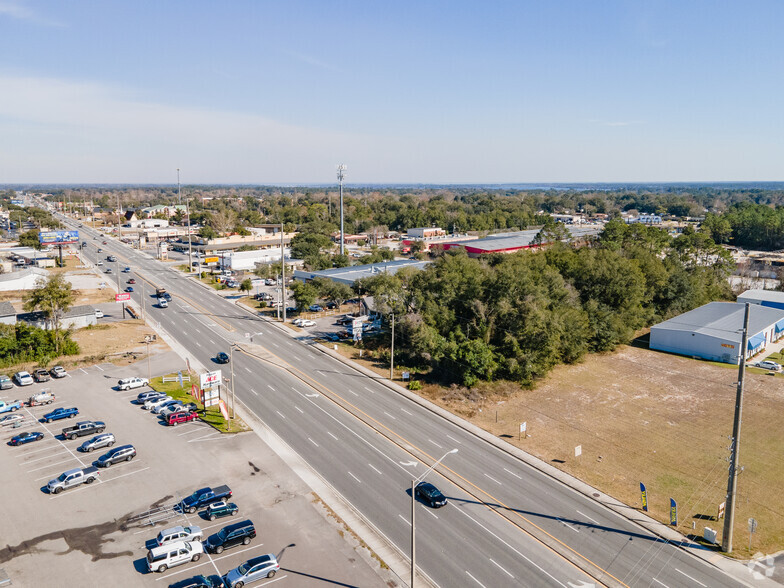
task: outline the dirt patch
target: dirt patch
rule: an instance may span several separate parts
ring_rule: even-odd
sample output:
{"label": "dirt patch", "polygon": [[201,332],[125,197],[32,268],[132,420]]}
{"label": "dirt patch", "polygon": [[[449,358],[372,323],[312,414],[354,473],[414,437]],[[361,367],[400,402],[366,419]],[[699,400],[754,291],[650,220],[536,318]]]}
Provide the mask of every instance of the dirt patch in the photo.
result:
{"label": "dirt patch", "polygon": [[[705,525],[722,532],[723,520],[715,520],[719,503],[725,501],[730,440],[736,392],[737,369],[632,347],[623,347],[613,354],[588,356],[582,364],[558,367],[533,390],[523,390],[513,383],[499,382],[470,389],[427,385],[418,394],[516,446],[636,508],[641,507],[639,482],[646,483],[650,515],[665,523],[669,522],[669,498],[678,502],[679,532],[701,534]],[[750,371],[746,379],[741,440],[739,490],[734,537],[735,556],[747,558],[757,552],[772,553],[784,548],[784,510],[779,501],[779,490],[784,484],[784,427],[780,421],[784,412],[784,379]],[[349,345],[339,345],[339,352],[386,377],[389,369],[359,357]],[[753,516],[759,523],[749,552],[747,520]],[[529,437],[518,440],[522,422],[526,422]],[[582,456],[575,458],[575,446],[582,446]]]}
{"label": "dirt patch", "polygon": [[[67,361],[80,361],[88,358],[112,361],[125,358],[127,354],[136,355],[138,360],[146,356],[147,346],[144,339],[146,335],[154,336],[155,332],[139,319],[118,322],[101,324],[92,327],[88,327],[74,332],[73,339],[79,343],[81,350],[79,355],[70,357]],[[155,342],[149,345],[150,354],[154,355],[170,350],[162,339],[158,338]],[[135,360],[128,356],[128,363]]]}

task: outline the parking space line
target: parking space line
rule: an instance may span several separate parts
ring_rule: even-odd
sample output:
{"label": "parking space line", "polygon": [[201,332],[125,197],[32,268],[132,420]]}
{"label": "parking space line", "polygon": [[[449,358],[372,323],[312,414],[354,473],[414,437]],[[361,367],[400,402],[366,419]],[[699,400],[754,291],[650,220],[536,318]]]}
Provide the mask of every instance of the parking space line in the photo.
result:
{"label": "parking space line", "polygon": [[44,469],[50,468],[60,464],[66,463],[75,458],[71,457],[66,460],[54,463],[55,464],[50,464],[35,468],[30,470],[26,470],[25,473],[30,473]]}
{"label": "parking space line", "polygon": [[[41,457],[36,458],[22,463],[27,464],[28,464],[43,460],[50,459],[55,455],[58,455],[56,454],[51,454],[53,455],[48,455]],[[62,448],[59,448],[57,453],[62,452]]]}
{"label": "parking space line", "polygon": [[85,374],[88,374],[88,372],[82,368],[80,367],[81,368],[77,368]]}
{"label": "parking space line", "polygon": [[197,432],[206,428],[213,428],[208,425],[204,424],[195,424],[191,425],[191,423],[187,423],[186,426],[189,426],[190,430],[185,431],[177,434],[177,436],[182,436],[190,434],[194,432]]}
{"label": "parking space line", "polygon": [[[53,449],[53,447],[47,446],[48,447],[43,447],[39,446],[39,448],[34,450],[27,451],[23,454],[22,454],[15,456],[18,459],[23,458],[31,454],[38,453],[42,451],[46,451],[52,449]],[[56,439],[50,439],[43,442],[42,443],[53,440],[56,441]]]}
{"label": "parking space line", "polygon": [[101,367],[96,364],[94,367],[100,371],[102,372],[105,370],[101,368]]}

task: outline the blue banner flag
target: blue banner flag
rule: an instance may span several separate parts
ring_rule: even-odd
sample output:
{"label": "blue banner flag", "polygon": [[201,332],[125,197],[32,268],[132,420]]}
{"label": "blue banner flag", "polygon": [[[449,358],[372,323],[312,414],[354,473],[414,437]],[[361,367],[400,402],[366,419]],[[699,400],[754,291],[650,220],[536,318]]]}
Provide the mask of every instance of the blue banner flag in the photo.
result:
{"label": "blue banner flag", "polygon": [[640,483],[640,490],[641,494],[642,508],[644,511],[648,511],[648,507],[647,492],[645,485],[641,482]]}
{"label": "blue banner flag", "polygon": [[670,501],[670,525],[677,526],[677,504],[675,500],[671,498]]}

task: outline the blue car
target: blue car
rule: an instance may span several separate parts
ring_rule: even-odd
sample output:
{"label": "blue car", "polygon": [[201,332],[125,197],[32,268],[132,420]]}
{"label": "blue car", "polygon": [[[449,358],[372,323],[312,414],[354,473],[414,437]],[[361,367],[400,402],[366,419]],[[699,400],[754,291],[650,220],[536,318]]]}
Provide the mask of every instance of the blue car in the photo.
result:
{"label": "blue car", "polygon": [[79,413],[78,409],[74,407],[70,408],[58,408],[51,412],[44,415],[42,420],[48,423],[52,422],[54,420],[58,420],[66,418],[72,418],[78,415]]}
{"label": "blue car", "polygon": [[129,293],[134,292],[134,291],[133,287],[129,286],[124,290]]}
{"label": "blue car", "polygon": [[12,446],[18,446],[24,444],[42,439],[44,437],[44,433],[40,432],[25,432],[15,436],[10,440],[9,444]]}
{"label": "blue car", "polygon": [[309,311],[314,312],[321,312],[323,309],[320,305],[316,304],[309,306]]}

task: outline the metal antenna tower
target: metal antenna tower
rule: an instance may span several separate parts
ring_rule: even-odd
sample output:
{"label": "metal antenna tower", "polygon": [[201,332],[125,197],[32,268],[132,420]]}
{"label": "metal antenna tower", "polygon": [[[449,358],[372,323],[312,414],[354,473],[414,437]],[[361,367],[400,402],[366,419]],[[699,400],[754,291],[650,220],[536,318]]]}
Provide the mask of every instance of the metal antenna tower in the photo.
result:
{"label": "metal antenna tower", "polygon": [[340,255],[344,255],[344,217],[343,194],[343,187],[344,173],[348,167],[344,164],[337,165],[337,178],[339,182],[340,213]]}

